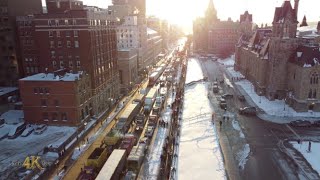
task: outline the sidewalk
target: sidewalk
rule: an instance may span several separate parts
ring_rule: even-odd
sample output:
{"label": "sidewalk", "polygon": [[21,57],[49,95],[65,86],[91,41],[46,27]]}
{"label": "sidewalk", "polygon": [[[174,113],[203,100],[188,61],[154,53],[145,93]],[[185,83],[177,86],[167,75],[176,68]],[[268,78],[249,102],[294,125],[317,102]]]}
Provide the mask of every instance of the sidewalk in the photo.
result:
{"label": "sidewalk", "polygon": [[314,120],[318,120],[320,116],[320,113],[314,112],[297,112],[295,111],[281,100],[276,100],[272,101],[268,100],[265,96],[261,96],[257,95],[252,86],[248,87],[251,83],[247,80],[243,79],[244,78],[242,74],[233,70],[234,69],[223,67],[224,71],[228,78],[233,79],[231,78],[236,78],[240,79],[236,81],[231,81],[235,88],[236,92],[245,96],[246,100],[250,106],[254,106],[258,108],[259,111],[257,115],[261,120],[270,121],[276,123],[288,123],[294,120],[303,119],[312,121]]}

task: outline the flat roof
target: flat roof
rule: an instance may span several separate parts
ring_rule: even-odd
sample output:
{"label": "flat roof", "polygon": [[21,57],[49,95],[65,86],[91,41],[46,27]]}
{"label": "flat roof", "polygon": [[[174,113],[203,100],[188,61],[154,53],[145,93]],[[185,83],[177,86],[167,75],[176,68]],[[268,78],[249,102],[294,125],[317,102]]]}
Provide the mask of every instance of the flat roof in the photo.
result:
{"label": "flat roof", "polygon": [[154,87],[150,89],[146,97],[147,98],[154,98],[157,91],[157,88]]}
{"label": "flat roof", "polygon": [[139,144],[138,146],[134,146],[132,149],[130,154],[129,155],[127,160],[130,161],[128,160],[134,161],[138,161],[141,156],[144,156],[145,146],[147,145],[143,144]]}
{"label": "flat roof", "polygon": [[0,87],[0,96],[3,96],[4,95],[12,92],[18,90],[18,88],[16,87]]}
{"label": "flat roof", "polygon": [[125,150],[115,149],[110,156],[99,173],[95,180],[108,180],[112,178],[113,174],[118,166],[121,160],[125,154]]}
{"label": "flat roof", "polygon": [[25,81],[74,81],[80,79],[80,75],[82,75],[82,71],[81,73],[65,73],[65,75],[63,76],[56,75],[56,76],[52,73],[46,73],[48,74],[42,73],[40,73],[30,76],[20,79],[20,80]]}

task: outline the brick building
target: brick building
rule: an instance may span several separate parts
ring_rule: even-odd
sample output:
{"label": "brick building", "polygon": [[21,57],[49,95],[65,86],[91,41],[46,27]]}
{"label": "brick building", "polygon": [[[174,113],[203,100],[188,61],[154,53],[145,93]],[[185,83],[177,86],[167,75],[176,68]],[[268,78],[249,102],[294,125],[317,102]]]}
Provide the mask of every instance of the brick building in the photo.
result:
{"label": "brick building", "polygon": [[57,125],[78,126],[85,124],[84,122],[88,121],[93,114],[93,108],[91,90],[90,88],[91,84],[91,80],[89,74],[82,72],[74,74],[70,73],[66,73],[66,70],[62,70],[52,73],[39,73],[19,80],[20,90],[23,106],[25,120],[27,123]]}
{"label": "brick building", "polygon": [[28,3],[24,3],[21,6],[21,0],[0,0],[0,86],[17,86],[19,78],[23,76],[22,65],[22,59],[19,52],[19,47],[16,42],[16,26],[15,22],[16,16],[20,16],[37,13],[42,13],[42,5],[41,0],[28,0]]}
{"label": "brick building", "polygon": [[[36,51],[28,51],[29,54],[23,52],[24,68],[27,74],[34,74],[38,71],[43,73],[56,71],[65,68],[72,72],[85,71],[90,75],[91,81],[92,98],[94,115],[97,116],[106,111],[119,97],[119,74],[117,64],[117,48],[116,33],[114,23],[108,14],[108,11],[101,8],[84,6],[82,1],[74,0],[46,0],[48,13],[44,14],[35,14],[34,17],[20,17],[18,20],[18,28],[20,32],[20,42],[23,42],[25,38],[25,31],[31,31],[27,34],[31,34],[34,39],[35,47]],[[32,19],[31,27],[25,27],[25,20],[29,21]],[[21,43],[22,50],[28,49],[25,43]],[[29,63],[32,56],[33,58],[33,63]]]}
{"label": "brick building", "polygon": [[297,16],[299,0],[295,0],[294,8],[289,1],[284,1],[281,7],[277,7],[274,14],[273,27],[269,29],[257,29],[253,36],[242,36],[236,48],[236,56],[235,69],[240,71],[254,86],[255,91],[259,94],[264,95],[271,100],[278,99],[283,99],[292,107],[297,111],[306,111],[311,110],[316,111],[320,111],[320,107],[318,82],[320,67],[320,58],[319,45],[316,41],[297,36],[297,27],[298,25]]}

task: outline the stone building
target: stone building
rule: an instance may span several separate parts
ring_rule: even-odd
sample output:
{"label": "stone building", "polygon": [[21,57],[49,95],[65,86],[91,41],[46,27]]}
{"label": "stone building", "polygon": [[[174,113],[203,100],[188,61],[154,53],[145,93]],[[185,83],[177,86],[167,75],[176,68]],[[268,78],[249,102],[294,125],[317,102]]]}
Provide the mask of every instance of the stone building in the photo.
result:
{"label": "stone building", "polygon": [[119,50],[118,51],[118,63],[120,82],[120,87],[121,93],[125,94],[137,83],[138,79],[138,57],[136,49],[121,49]]}
{"label": "stone building", "polygon": [[245,32],[251,33],[252,29],[252,15],[247,12],[240,16],[240,22],[233,22],[230,18],[226,21],[221,21],[217,16],[217,12],[215,8],[212,0],[210,0],[208,7],[205,13],[205,18],[197,18],[193,23],[194,51],[204,53],[215,54],[225,56],[235,51],[235,46],[241,34]]}
{"label": "stone building", "polygon": [[60,70],[53,73],[39,73],[19,80],[20,91],[23,104],[24,118],[27,123],[36,124],[61,125],[64,126],[84,126],[85,122],[89,121],[91,116],[93,116],[93,109],[91,89],[90,90],[91,82],[90,75],[83,72],[75,73],[67,73],[65,68],[64,70]]}
{"label": "stone building", "polygon": [[289,1],[284,1],[281,7],[277,7],[275,10],[272,29],[265,28],[260,29],[258,28],[252,36],[242,36],[239,41],[236,47],[236,56],[235,69],[241,72],[252,83],[257,94],[264,95],[270,100],[279,99],[285,99],[288,104],[298,111],[307,111],[309,110],[320,111],[319,93],[319,89],[317,88],[319,71],[320,69],[319,63],[320,57],[319,50],[319,45],[312,43],[306,43],[305,39],[296,37],[298,24],[297,15],[299,4],[299,0],[295,0],[294,8]]}

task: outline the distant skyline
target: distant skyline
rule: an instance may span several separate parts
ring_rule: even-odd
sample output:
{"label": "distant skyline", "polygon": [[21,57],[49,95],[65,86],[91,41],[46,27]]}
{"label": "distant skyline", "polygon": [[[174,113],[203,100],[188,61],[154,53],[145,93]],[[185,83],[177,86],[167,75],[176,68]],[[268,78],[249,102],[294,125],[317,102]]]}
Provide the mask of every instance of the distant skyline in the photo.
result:
{"label": "distant skyline", "polygon": [[[205,10],[208,6],[209,0],[147,0],[147,15],[154,15],[163,19],[167,19],[169,22],[191,28],[192,26],[192,22],[196,17],[200,17],[204,15]],[[281,6],[284,0],[213,0],[213,1],[218,13],[218,17],[222,20],[227,20],[230,16],[232,20],[237,21],[239,18],[240,14],[244,13],[247,9],[253,16],[253,21],[258,24],[265,23],[271,24],[273,18],[275,7]],[[298,19],[299,22],[302,21],[303,16],[306,15],[308,22],[315,22],[320,21],[320,11],[317,10],[317,7],[320,7],[320,0],[300,0],[299,12]],[[90,5],[94,5],[99,7],[106,8],[113,3],[109,0],[83,0],[84,4]],[[294,5],[294,0],[291,0],[291,4]]]}

